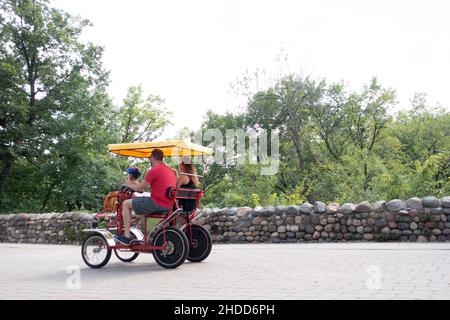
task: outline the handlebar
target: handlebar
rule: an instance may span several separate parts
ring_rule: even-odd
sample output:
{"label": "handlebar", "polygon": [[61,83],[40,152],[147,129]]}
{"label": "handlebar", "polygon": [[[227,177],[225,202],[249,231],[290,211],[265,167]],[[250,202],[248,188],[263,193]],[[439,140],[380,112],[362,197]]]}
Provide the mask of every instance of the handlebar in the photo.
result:
{"label": "handlebar", "polygon": [[124,185],[118,190],[121,192],[123,192],[129,194],[134,194],[136,191],[133,189],[125,185]]}

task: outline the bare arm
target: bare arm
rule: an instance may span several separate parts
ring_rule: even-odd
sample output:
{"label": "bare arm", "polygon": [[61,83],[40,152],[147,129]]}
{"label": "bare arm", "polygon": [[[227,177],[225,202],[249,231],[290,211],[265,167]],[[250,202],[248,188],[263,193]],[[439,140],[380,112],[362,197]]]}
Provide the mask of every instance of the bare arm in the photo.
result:
{"label": "bare arm", "polygon": [[189,183],[189,177],[185,175],[179,175],[177,179],[177,186],[179,187],[181,185]]}
{"label": "bare arm", "polygon": [[151,191],[150,184],[149,186],[148,182],[144,179],[140,182],[136,180],[131,180],[130,176],[129,176],[127,181],[126,184],[128,187],[136,191],[137,192],[142,192],[146,189],[149,189],[147,190]]}

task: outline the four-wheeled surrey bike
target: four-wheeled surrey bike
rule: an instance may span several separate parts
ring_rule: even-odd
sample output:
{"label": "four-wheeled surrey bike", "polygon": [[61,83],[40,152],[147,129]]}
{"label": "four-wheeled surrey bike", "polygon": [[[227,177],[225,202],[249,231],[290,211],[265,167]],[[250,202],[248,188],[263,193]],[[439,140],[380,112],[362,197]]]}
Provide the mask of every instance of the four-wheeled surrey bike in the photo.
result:
{"label": "four-wheeled surrey bike", "polygon": [[[143,216],[144,222],[144,231],[132,226],[130,231],[132,239],[129,245],[122,244],[114,239],[115,234],[119,236],[123,234],[122,202],[135,197],[134,190],[124,186],[117,193],[116,210],[112,213],[97,213],[95,218],[106,220],[107,224],[105,228],[99,228],[96,221],[91,222],[91,228],[82,230],[88,233],[82,244],[81,253],[84,261],[90,268],[100,268],[106,265],[110,259],[113,250],[119,260],[126,262],[133,262],[140,253],[152,253],[157,263],[164,268],[175,268],[183,264],[186,259],[192,262],[200,262],[207,258],[212,248],[212,240],[208,231],[203,226],[195,224],[194,220],[198,213],[197,208],[204,191],[200,189],[185,189],[175,187],[167,190],[167,197],[173,202],[167,212],[151,213]],[[116,154],[135,157],[146,158],[150,156],[152,150],[157,148],[163,150],[165,157],[178,156],[203,156],[212,154],[212,149],[180,140],[158,142],[147,142],[127,144],[116,144],[108,145],[109,151]],[[177,204],[179,200],[190,200],[194,205],[187,211]]]}

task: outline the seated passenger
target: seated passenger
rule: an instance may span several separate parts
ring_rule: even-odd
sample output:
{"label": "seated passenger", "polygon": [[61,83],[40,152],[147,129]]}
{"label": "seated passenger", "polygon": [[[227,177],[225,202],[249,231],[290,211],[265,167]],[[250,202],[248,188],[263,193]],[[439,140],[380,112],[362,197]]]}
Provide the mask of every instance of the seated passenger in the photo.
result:
{"label": "seated passenger", "polygon": [[166,192],[169,187],[175,187],[177,182],[174,170],[168,166],[163,161],[163,151],[159,149],[154,149],[149,160],[152,166],[152,169],[148,171],[143,181],[139,182],[131,178],[130,174],[126,185],[137,192],[142,192],[147,188],[151,193],[150,197],[137,197],[123,201],[122,212],[124,224],[124,235],[115,238],[116,240],[124,244],[129,244],[131,240],[130,236],[131,220],[131,209],[138,215],[143,215],[155,213],[164,213],[168,211],[173,201],[167,197]]}
{"label": "seated passenger", "polygon": [[131,166],[127,168],[127,172],[129,176],[129,180],[130,179],[134,181],[135,181],[139,178],[141,174],[140,170],[136,167],[135,166]]}
{"label": "seated passenger", "polygon": [[[197,176],[196,169],[194,165],[189,157],[183,157],[181,162],[179,164],[179,172],[177,180],[177,185],[179,188],[194,189],[199,188],[200,184]],[[178,203],[183,209],[183,211],[192,211],[195,207],[195,200],[185,199],[179,199]]]}

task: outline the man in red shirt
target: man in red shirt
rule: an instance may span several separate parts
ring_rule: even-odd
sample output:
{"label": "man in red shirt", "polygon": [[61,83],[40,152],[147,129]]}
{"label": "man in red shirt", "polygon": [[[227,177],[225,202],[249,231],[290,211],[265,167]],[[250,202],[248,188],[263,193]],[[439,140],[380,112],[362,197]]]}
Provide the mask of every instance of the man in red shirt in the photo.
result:
{"label": "man in red shirt", "polygon": [[123,235],[115,239],[124,244],[129,244],[131,240],[130,236],[131,220],[131,210],[135,211],[136,215],[141,215],[153,213],[164,213],[168,211],[171,205],[171,200],[166,196],[166,192],[169,187],[176,187],[176,171],[163,162],[163,151],[159,149],[154,149],[151,154],[150,160],[152,167],[148,172],[142,182],[139,183],[137,180],[132,180],[128,177],[127,186],[138,192],[142,192],[147,188],[151,193],[151,197],[138,197],[126,200],[123,202],[122,211],[125,231]]}

